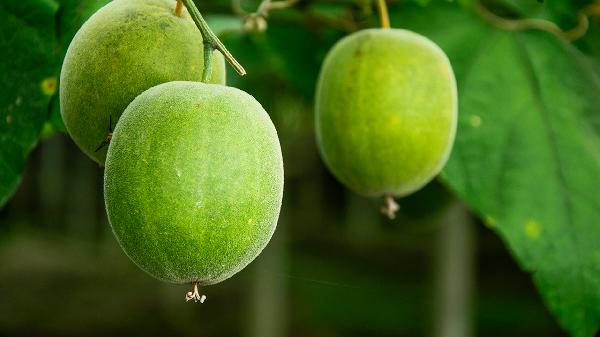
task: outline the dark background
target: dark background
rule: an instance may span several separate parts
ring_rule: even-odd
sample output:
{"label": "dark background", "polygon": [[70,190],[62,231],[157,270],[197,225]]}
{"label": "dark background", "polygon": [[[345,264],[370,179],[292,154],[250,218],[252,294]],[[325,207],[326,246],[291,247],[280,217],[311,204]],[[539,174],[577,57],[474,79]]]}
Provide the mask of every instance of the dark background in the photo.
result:
{"label": "dark background", "polygon": [[[0,213],[0,331],[9,336],[96,336],[116,335],[175,336],[420,336],[433,334],[443,315],[443,306],[448,304],[448,294],[443,294],[444,284],[458,278],[468,283],[459,287],[465,293],[451,294],[468,300],[467,319],[479,336],[564,336],[544,307],[527,274],[519,269],[498,237],[467,214],[465,209],[437,181],[412,197],[400,200],[402,210],[393,222],[378,213],[379,200],[369,200],[348,192],[328,174],[317,156],[309,121],[300,121],[294,145],[305,149],[293,152],[283,140],[287,172],[283,207],[276,233],[264,252],[244,270],[220,284],[202,289],[209,299],[203,304],[186,303],[183,298],[189,287],[161,283],[137,268],[121,251],[111,233],[104,210],[102,191],[102,170],[78,150],[65,135],[57,135],[43,142],[31,156],[24,180],[17,194]],[[281,130],[281,120],[274,117],[277,128]],[[290,170],[290,163],[302,162]]]}

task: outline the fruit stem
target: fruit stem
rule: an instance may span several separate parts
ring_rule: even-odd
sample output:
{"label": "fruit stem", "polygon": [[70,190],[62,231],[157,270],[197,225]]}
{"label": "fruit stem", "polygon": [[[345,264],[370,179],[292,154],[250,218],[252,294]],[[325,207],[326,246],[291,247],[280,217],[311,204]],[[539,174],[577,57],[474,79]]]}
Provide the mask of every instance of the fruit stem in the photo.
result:
{"label": "fruit stem", "polygon": [[[246,72],[242,65],[238,62],[222,43],[210,28],[202,16],[192,0],[182,0],[196,25],[202,34],[205,46],[210,45],[213,50],[215,49],[220,51],[237,73],[242,76],[246,74]],[[204,58],[205,68],[209,67],[206,58],[207,52],[204,53],[205,59]]]}
{"label": "fruit stem", "polygon": [[177,0],[176,8],[175,9],[174,14],[178,16],[182,16],[183,11],[183,4],[182,0]]}
{"label": "fruit stem", "polygon": [[377,6],[379,14],[380,22],[382,28],[387,29],[391,27],[390,24],[389,16],[386,3],[386,0],[377,0]]}
{"label": "fruit stem", "polygon": [[199,292],[199,288],[198,290],[199,283],[197,282],[193,282],[193,291],[187,292],[185,297],[186,301],[187,302],[191,300],[202,303],[206,300],[206,296],[204,295],[200,295]]}
{"label": "fruit stem", "polygon": [[384,198],[384,206],[382,206],[380,210],[384,214],[390,219],[394,219],[396,213],[400,208],[401,207],[397,204],[392,195],[385,195]]}

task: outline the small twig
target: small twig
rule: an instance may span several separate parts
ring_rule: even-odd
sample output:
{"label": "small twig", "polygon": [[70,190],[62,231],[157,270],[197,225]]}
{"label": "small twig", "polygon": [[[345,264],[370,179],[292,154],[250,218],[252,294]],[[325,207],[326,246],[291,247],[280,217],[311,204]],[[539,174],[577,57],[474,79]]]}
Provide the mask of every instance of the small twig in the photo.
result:
{"label": "small twig", "polygon": [[260,4],[256,11],[252,13],[245,11],[241,6],[240,0],[232,0],[231,2],[232,8],[235,14],[239,16],[247,16],[251,14],[255,14],[267,17],[271,10],[276,10],[288,8],[293,6],[301,0],[279,0],[281,1],[263,0]]}
{"label": "small twig", "polygon": [[573,28],[569,30],[564,32],[565,36],[568,41],[574,41],[582,37],[587,33],[589,26],[589,22],[588,15],[583,11],[578,14],[578,25]]}
{"label": "small twig", "polygon": [[231,3],[232,11],[238,16],[247,16],[249,13],[244,10],[241,6],[241,4],[240,0],[232,0]]}
{"label": "small twig", "polygon": [[333,28],[339,30],[343,31],[347,33],[352,33],[362,28],[363,27],[359,26],[352,17],[351,13],[348,13],[347,17],[343,17],[333,18],[326,16],[320,14],[309,8],[306,12],[306,19],[311,22],[318,26],[325,25]]}
{"label": "small twig", "polygon": [[389,219],[394,219],[395,217],[396,212],[400,209],[399,205],[397,204],[392,195],[388,195],[384,196],[384,206],[381,207],[381,212],[386,215]]}
{"label": "small twig", "polygon": [[[352,11],[347,11],[346,15],[342,16],[332,17],[326,16],[316,12],[310,7],[308,7],[303,18],[306,21],[298,21],[295,17],[294,19],[286,18],[281,18],[287,22],[295,24],[307,24],[317,26],[326,26],[349,33],[355,32],[362,28],[356,23],[352,17]],[[245,19],[251,14],[241,7],[240,0],[231,0],[231,6],[234,14]],[[295,3],[299,2],[299,0],[294,0],[292,1],[283,1],[271,2],[271,6],[277,9],[289,7]],[[243,26],[246,26],[245,21]]]}
{"label": "small twig", "polygon": [[285,9],[293,6],[299,2],[299,0],[285,0],[283,1],[279,1],[271,2],[268,7],[266,11]]}
{"label": "small twig", "polygon": [[259,6],[256,12],[255,13],[264,17],[267,17],[268,15],[269,7],[271,6],[272,2],[271,0],[263,0],[259,5]]}
{"label": "small twig", "polygon": [[290,7],[299,2],[299,0],[283,0],[277,1],[267,0],[263,0],[255,12],[249,13],[243,9],[239,0],[232,0],[231,3],[232,9],[235,14],[243,18],[243,26],[246,31],[264,31],[267,27],[267,23],[266,19],[268,18],[270,11],[282,9]]}
{"label": "small twig", "polygon": [[567,31],[563,31],[559,26],[554,23],[547,20],[531,18],[525,19],[509,19],[498,16],[478,1],[477,4],[477,9],[479,13],[485,20],[502,29],[514,31],[533,29],[542,30],[548,32],[565,41],[573,41],[580,38],[586,34],[589,25],[588,16],[591,12],[590,10],[585,10],[580,12],[577,26]]}
{"label": "small twig", "polygon": [[[222,43],[210,28],[202,16],[192,0],[182,0],[196,25],[202,34],[206,50],[206,45],[210,45],[212,50],[216,49],[220,51],[228,62],[235,70],[238,74],[242,76],[246,74],[246,72],[242,65],[238,62]],[[208,65],[205,58],[205,69]]]}
{"label": "small twig", "polygon": [[198,288],[199,284],[198,282],[194,282],[193,285],[193,291],[187,292],[185,298],[186,302],[188,302],[192,300],[197,303],[198,302],[202,303],[206,300],[206,296],[204,295],[200,295],[199,290]]}
{"label": "small twig", "polygon": [[380,22],[382,28],[386,29],[390,28],[390,21],[386,3],[386,0],[377,0],[377,6],[379,14]]}
{"label": "small twig", "polygon": [[596,0],[595,2],[591,4],[584,8],[582,12],[587,16],[600,16],[600,0]]}
{"label": "small twig", "polygon": [[109,121],[108,132],[106,137],[97,148],[96,148],[94,152],[97,152],[105,146],[109,144],[112,139],[113,134],[112,123],[112,115],[109,115]]}

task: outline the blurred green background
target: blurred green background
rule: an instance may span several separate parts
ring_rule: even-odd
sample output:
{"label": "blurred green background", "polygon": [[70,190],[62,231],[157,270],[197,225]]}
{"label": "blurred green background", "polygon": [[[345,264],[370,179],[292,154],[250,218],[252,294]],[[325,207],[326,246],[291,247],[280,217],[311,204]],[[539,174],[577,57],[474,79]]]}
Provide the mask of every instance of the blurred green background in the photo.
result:
{"label": "blurred green background", "polygon": [[[0,123],[2,155],[20,158],[14,168],[4,164],[0,181],[14,190],[23,169],[20,187],[0,212],[0,336],[234,336],[265,337],[288,336],[438,336],[442,337],[497,336],[566,336],[535,287],[530,275],[519,267],[508,248],[498,235],[478,218],[487,213],[469,198],[459,199],[448,185],[461,192],[454,180],[435,181],[414,195],[400,200],[401,209],[396,219],[390,220],[380,215],[381,200],[368,200],[346,190],[329,173],[318,156],[313,127],[314,86],[322,60],[333,43],[346,34],[378,24],[371,2],[360,0],[302,0],[292,8],[270,13],[266,32],[243,32],[241,19],[233,14],[230,2],[223,0],[197,1],[198,6],[222,41],[249,72],[243,79],[229,69],[228,84],[246,90],[260,101],[272,117],[281,139],[286,175],[283,207],[277,230],[268,247],[251,265],[227,281],[201,290],[209,297],[203,305],[183,301],[189,287],[161,283],[135,267],[116,244],[107,222],[102,193],[102,169],[82,154],[64,132],[58,109],[55,83],[64,51],[79,25],[107,0],[29,0],[19,1],[5,0],[0,4],[2,64],[4,123]],[[480,42],[499,35],[473,1],[390,1],[392,26],[412,29],[434,39],[448,53],[457,74],[460,89],[466,75],[478,69],[468,63]],[[578,25],[580,14],[592,1],[504,0],[485,3],[497,14],[510,19],[535,18],[552,21],[565,32]],[[598,15],[589,10],[589,30],[565,50],[589,61],[594,72],[599,69],[600,41]],[[22,132],[9,133],[11,110],[23,108]],[[500,88],[481,87],[480,102]],[[24,102],[4,100],[6,92],[20,94]],[[250,13],[260,3],[250,0],[241,4]],[[461,105],[463,124],[474,123]],[[545,33],[526,32],[522,37],[534,39]],[[565,70],[558,66],[545,71],[561,75]],[[599,121],[598,105],[590,118]]]}
{"label": "blurred green background", "polygon": [[[105,216],[102,193],[102,170],[84,155],[62,134],[41,143],[31,157],[22,185],[12,201],[0,212],[0,331],[7,336],[234,336],[428,336],[441,333],[436,330],[451,317],[465,322],[473,328],[472,336],[565,336],[544,307],[527,274],[519,269],[500,240],[488,229],[472,219],[441,185],[434,183],[412,197],[400,201],[402,210],[393,222],[378,213],[379,201],[365,199],[347,192],[325,170],[314,149],[309,119],[294,132],[295,146],[305,147],[303,151],[294,151],[284,142],[284,157],[288,166],[283,208],[277,230],[271,242],[259,257],[243,271],[223,283],[202,289],[209,299],[203,304],[186,303],[183,298],[189,287],[161,283],[137,268],[125,255],[114,240]],[[450,306],[451,313],[444,312],[444,306]],[[290,162],[299,163],[294,170]]]}

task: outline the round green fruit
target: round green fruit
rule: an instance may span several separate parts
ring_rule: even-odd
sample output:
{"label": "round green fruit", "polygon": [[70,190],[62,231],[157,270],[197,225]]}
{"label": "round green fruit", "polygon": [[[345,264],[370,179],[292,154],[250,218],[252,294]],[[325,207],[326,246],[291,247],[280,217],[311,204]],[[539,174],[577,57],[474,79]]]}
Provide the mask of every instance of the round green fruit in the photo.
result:
{"label": "round green fruit", "polygon": [[[98,149],[128,104],[143,91],[158,84],[176,80],[200,81],[204,69],[202,36],[187,12],[180,17],[174,14],[175,0],[115,0],[105,6],[88,19],[75,36],[67,51],[61,72],[60,85],[60,102],[61,112],[66,128],[76,144],[92,159],[103,165],[106,154],[106,147]],[[224,59],[220,52],[214,51],[211,83],[225,84],[225,68]]]}
{"label": "round green fruit", "polygon": [[169,82],[149,89],[136,98],[125,110],[114,132],[107,155],[104,182],[105,204],[109,220],[116,238],[126,253],[139,267],[160,280],[175,283],[213,284],[228,278],[248,265],[265,247],[275,230],[282,200],[283,186],[283,168],[281,150],[276,131],[268,115],[253,97],[235,88],[195,82]]}
{"label": "round green fruit", "polygon": [[422,187],[438,174],[448,159],[455,136],[457,119],[457,93],[455,80],[449,60],[440,48],[427,38],[409,31],[397,29],[367,29],[348,36],[337,43],[328,54],[321,70],[316,93],[316,129],[318,145],[325,163],[336,177],[351,190],[366,196],[404,196]]}

